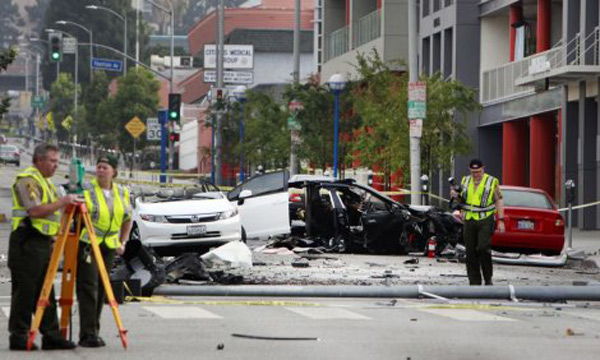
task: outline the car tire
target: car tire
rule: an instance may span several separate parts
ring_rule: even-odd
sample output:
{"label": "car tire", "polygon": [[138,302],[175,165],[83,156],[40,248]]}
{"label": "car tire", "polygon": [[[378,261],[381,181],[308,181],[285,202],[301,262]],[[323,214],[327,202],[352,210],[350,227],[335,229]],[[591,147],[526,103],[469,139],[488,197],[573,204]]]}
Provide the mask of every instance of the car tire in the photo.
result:
{"label": "car tire", "polygon": [[241,242],[246,243],[247,243],[247,235],[245,230],[243,226],[241,229]]}

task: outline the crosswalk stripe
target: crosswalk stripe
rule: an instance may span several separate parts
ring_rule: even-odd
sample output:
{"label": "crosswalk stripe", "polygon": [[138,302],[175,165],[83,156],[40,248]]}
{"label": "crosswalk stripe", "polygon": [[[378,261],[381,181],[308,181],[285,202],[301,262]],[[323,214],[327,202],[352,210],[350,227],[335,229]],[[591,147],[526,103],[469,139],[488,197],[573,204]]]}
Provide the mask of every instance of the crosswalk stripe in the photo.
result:
{"label": "crosswalk stripe", "polygon": [[218,315],[203,309],[199,307],[191,306],[178,306],[144,306],[143,309],[153,313],[158,316],[165,319],[219,319],[222,317]]}
{"label": "crosswalk stripe", "polygon": [[419,309],[418,311],[424,312],[436,315],[443,316],[457,320],[462,321],[478,322],[495,321],[505,321],[507,322],[518,321],[518,320],[486,313],[480,311],[465,309]]}
{"label": "crosswalk stripe", "polygon": [[371,318],[340,308],[329,308],[325,307],[321,308],[295,308],[287,307],[286,309],[303,316],[313,319],[321,320],[326,319],[339,319],[362,320],[370,320]]}

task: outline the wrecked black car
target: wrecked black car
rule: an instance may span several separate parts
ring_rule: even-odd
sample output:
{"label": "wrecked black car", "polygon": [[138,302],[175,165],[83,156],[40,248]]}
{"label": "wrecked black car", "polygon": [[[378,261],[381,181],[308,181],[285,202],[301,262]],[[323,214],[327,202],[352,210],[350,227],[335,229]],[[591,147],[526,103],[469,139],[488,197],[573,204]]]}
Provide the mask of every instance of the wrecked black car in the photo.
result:
{"label": "wrecked black car", "polygon": [[[435,207],[413,207],[398,202],[370,187],[358,183],[352,179],[333,181],[311,180],[304,179],[297,181],[289,181],[289,188],[304,190],[304,208],[298,211],[298,217],[304,221],[303,234],[306,238],[319,240],[327,250],[341,252],[388,254],[406,254],[410,252],[426,252],[429,239],[435,236],[436,244],[436,253],[441,253],[448,244],[454,245],[462,239],[462,223],[449,212]],[[299,236],[297,227],[293,233]]]}

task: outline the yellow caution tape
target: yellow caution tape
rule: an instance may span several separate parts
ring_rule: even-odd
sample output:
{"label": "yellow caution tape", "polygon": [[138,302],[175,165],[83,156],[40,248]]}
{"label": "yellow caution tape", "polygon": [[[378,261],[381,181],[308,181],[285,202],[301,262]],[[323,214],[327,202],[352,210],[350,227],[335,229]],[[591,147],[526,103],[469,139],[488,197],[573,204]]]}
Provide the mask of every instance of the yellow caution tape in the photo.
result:
{"label": "yellow caution tape", "polygon": [[183,304],[206,305],[225,306],[223,305],[244,306],[264,306],[287,307],[320,307],[320,304],[314,303],[291,301],[252,300],[244,301],[201,301],[179,300],[167,298],[162,296],[142,297],[130,296],[126,296],[125,301],[135,301],[159,304],[175,304],[179,305]]}

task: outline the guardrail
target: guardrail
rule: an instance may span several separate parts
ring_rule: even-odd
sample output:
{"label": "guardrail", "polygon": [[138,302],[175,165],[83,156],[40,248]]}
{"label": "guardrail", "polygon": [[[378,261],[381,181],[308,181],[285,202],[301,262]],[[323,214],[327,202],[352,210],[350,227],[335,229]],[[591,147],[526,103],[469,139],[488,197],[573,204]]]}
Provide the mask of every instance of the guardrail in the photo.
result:
{"label": "guardrail", "polygon": [[519,97],[533,93],[535,87],[531,85],[520,86],[516,84],[516,80],[524,76],[533,75],[537,72],[542,72],[552,69],[558,69],[569,65],[582,66],[600,66],[600,26],[596,28],[584,37],[578,32],[568,43],[563,45],[562,40],[549,50],[535,54],[521,60],[512,62],[493,69],[483,71],[480,87],[480,101],[484,104],[497,102]]}
{"label": "guardrail", "polygon": [[356,25],[353,29],[353,48],[360,46],[380,37],[381,35],[381,10],[376,10],[363,17],[358,20]]}
{"label": "guardrail", "polygon": [[343,54],[349,51],[349,26],[345,26],[333,32],[326,38],[327,42],[326,47],[326,59],[328,60],[334,58]]}

